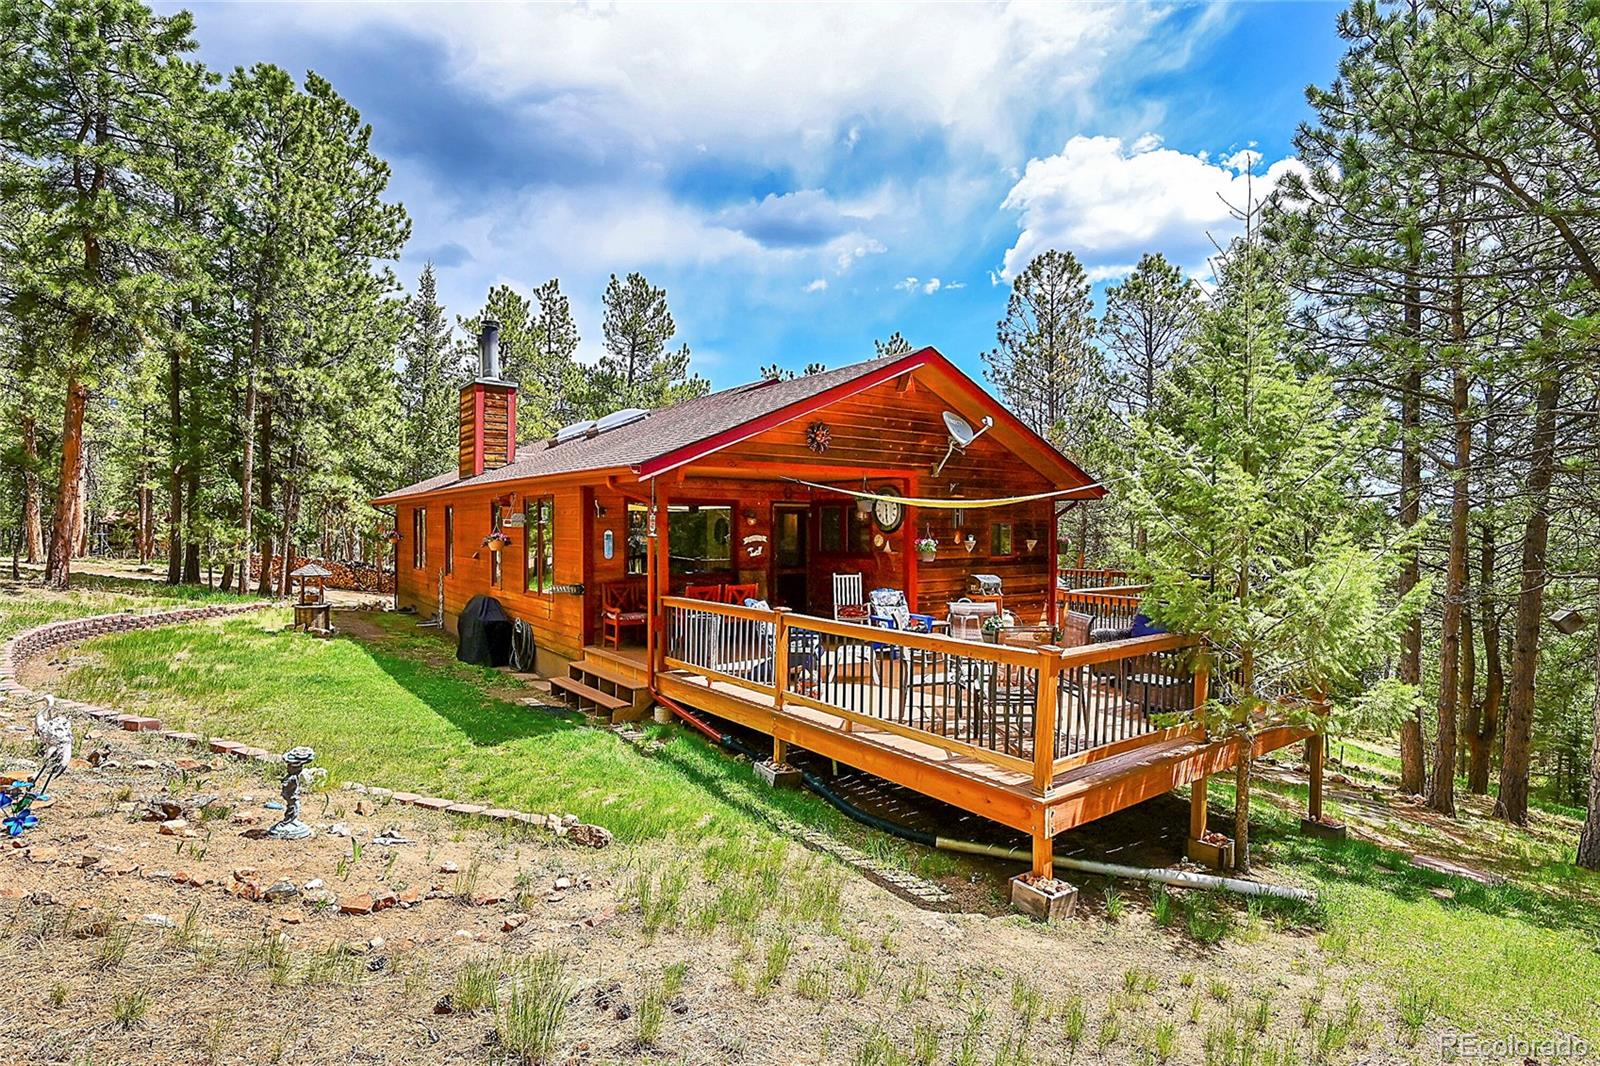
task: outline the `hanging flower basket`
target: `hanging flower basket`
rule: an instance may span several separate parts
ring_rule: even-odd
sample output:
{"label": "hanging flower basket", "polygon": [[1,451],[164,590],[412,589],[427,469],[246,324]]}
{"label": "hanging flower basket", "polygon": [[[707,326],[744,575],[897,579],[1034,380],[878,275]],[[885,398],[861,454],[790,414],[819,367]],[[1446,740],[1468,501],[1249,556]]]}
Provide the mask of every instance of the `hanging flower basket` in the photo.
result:
{"label": "hanging flower basket", "polygon": [[496,531],[484,538],[482,544],[494,552],[498,552],[511,543],[510,537],[501,532]]}
{"label": "hanging flower basket", "polygon": [[387,543],[393,544],[399,542],[401,536],[398,530],[391,529],[382,533],[380,539]]}
{"label": "hanging flower basket", "polygon": [[931,538],[922,538],[915,541],[914,548],[919,562],[931,562],[935,561],[938,545],[938,540]]}

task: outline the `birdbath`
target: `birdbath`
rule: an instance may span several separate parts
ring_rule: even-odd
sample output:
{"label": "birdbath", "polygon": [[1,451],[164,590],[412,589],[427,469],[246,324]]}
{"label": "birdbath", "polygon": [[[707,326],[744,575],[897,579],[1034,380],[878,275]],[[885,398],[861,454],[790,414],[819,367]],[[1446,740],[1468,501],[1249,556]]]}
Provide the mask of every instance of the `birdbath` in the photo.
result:
{"label": "birdbath", "polygon": [[316,758],[313,749],[306,746],[297,746],[283,755],[285,770],[281,792],[285,807],[283,818],[267,830],[266,836],[276,839],[297,840],[310,837],[313,832],[310,826],[300,821],[302,777],[303,771]]}

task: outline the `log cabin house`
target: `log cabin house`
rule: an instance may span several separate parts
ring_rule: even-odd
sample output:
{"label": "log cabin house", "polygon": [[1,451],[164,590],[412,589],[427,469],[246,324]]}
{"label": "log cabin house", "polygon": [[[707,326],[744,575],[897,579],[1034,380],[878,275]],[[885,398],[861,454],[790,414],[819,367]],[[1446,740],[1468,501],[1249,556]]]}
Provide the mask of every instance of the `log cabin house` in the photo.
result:
{"label": "log cabin house", "polygon": [[[788,380],[763,380],[650,411],[625,410],[522,446],[516,436],[517,387],[500,379],[494,323],[480,337],[480,376],[460,390],[459,467],[373,501],[396,509],[397,602],[454,630],[456,618],[473,595],[490,594],[535,634],[537,671],[583,709],[626,719],[656,702],[707,713],[769,734],[778,765],[791,744],[885,778],[1029,834],[1035,875],[1050,874],[1054,834],[1185,784],[1194,784],[1190,846],[1205,851],[1205,777],[1233,765],[1238,745],[1209,739],[1188,712],[1207,696],[1207,679],[1190,639],[1176,634],[1104,640],[1105,622],[1126,622],[1140,602],[1135,586],[1083,588],[1085,570],[1057,570],[1056,537],[1060,511],[1104,494],[1092,479],[931,346]],[[1257,753],[1308,735],[1284,725],[1256,732]],[[970,603],[1008,623],[996,634],[968,629]],[[938,545],[919,559],[918,540]]]}

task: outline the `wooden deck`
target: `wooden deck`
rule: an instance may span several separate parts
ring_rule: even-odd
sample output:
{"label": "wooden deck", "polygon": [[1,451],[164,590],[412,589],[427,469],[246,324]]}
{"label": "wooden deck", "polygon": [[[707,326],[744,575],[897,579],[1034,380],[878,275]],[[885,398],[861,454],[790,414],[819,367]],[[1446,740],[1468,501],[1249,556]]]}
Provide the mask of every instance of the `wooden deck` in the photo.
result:
{"label": "wooden deck", "polygon": [[[1191,711],[1207,695],[1207,677],[1189,666],[1193,641],[1169,635],[1074,648],[997,646],[869,628],[850,623],[673,598],[666,601],[667,627],[654,684],[661,696],[772,736],[778,761],[790,745],[825,756],[1025,833],[1034,840],[1035,872],[1047,872],[1054,835],[1237,766],[1238,741],[1209,739]],[[1254,732],[1255,756],[1312,736],[1306,725],[1262,723]]]}

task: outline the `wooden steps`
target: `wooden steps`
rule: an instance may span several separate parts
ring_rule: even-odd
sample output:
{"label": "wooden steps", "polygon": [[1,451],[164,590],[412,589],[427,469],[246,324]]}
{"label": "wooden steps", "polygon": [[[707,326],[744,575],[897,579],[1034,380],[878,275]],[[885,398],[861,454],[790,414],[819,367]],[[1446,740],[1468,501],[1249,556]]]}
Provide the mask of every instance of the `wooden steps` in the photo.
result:
{"label": "wooden steps", "polygon": [[605,717],[614,723],[640,720],[652,701],[642,662],[626,654],[598,648],[587,648],[583,659],[570,663],[567,677],[556,676],[549,679],[552,695],[583,711]]}

